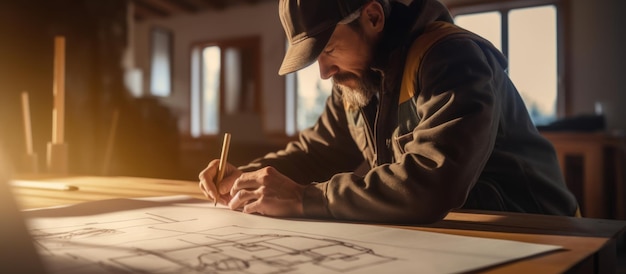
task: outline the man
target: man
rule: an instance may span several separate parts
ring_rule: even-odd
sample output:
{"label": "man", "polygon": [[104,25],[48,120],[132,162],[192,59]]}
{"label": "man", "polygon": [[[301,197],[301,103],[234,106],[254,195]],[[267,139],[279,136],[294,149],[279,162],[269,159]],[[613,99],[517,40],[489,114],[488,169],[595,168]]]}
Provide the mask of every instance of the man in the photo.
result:
{"label": "man", "polygon": [[280,18],[290,44],[278,74],[291,73],[318,61],[321,78],[334,80],[333,93],[327,100],[325,109],[315,126],[302,132],[297,142],[290,143],[284,150],[270,154],[243,167],[227,166],[226,176],[217,189],[214,180],[219,160],[212,161],[200,175],[200,187],[207,197],[244,212],[273,216],[321,218],[400,223],[430,223],[441,219],[452,209],[462,208],[564,215],[575,215],[577,202],[564,183],[552,145],[537,132],[517,91],[505,72],[506,60],[489,42],[454,25],[447,9],[436,0],[395,1],[377,0],[279,0]]}

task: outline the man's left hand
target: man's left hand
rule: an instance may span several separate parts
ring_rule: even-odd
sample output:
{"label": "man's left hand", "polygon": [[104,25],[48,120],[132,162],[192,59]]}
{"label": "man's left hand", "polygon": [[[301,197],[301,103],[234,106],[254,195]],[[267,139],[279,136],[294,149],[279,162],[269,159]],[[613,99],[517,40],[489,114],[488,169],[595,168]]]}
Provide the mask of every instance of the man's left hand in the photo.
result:
{"label": "man's left hand", "polygon": [[298,184],[272,167],[267,167],[253,172],[244,173],[235,181],[231,190],[230,194],[232,198],[228,204],[231,209],[241,209],[245,213],[257,213],[263,215],[279,217],[303,217],[303,210],[302,199],[305,186]]}

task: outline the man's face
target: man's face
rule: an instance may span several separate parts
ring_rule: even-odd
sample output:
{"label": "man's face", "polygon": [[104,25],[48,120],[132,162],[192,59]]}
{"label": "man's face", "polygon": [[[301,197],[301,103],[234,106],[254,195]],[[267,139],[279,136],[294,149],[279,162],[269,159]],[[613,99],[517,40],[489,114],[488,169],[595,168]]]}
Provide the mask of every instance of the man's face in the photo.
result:
{"label": "man's face", "polygon": [[372,76],[374,74],[370,67],[375,42],[374,39],[370,39],[364,34],[347,25],[339,24],[336,28],[325,48],[318,58],[320,70],[320,78],[325,79],[332,78],[333,82],[343,91],[343,97],[345,102],[352,107],[362,107],[366,105],[376,90],[375,81]]}

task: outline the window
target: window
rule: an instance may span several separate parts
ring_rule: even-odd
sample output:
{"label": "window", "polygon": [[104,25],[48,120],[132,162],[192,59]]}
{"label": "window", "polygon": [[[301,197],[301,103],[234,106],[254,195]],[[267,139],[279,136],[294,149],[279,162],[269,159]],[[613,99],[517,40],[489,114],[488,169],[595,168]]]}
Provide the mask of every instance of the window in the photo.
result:
{"label": "window", "polygon": [[203,106],[200,111],[202,124],[201,125],[203,135],[210,134],[217,134],[219,130],[218,126],[219,120],[219,102],[221,62],[221,50],[219,46],[209,46],[202,49],[202,68],[204,72],[201,78],[201,92],[202,96],[201,105]]}
{"label": "window", "polygon": [[559,85],[558,77],[557,16],[557,7],[552,4],[530,7],[516,7],[482,11],[457,15],[455,19],[456,24],[480,35],[489,40],[507,56],[509,63],[508,73],[521,95],[535,125],[545,125],[557,119],[557,104]]}
{"label": "window", "polygon": [[324,80],[320,79],[319,68],[317,61],[314,64],[306,68],[287,75],[286,80],[286,87],[287,114],[286,112],[287,121],[286,134],[289,136],[295,135],[296,133],[314,125],[318,118],[324,110],[326,100],[331,93],[332,89],[332,82],[330,79]]}
{"label": "window", "polygon": [[171,33],[167,30],[156,27],[152,29],[151,36],[151,63],[150,86],[150,91],[152,95],[159,96],[169,96],[171,93],[172,64],[171,55]]}
{"label": "window", "polygon": [[490,12],[486,12],[456,16],[454,20],[456,24],[466,29],[470,30],[488,40],[497,48],[502,51],[502,18],[500,12],[494,11]]}
{"label": "window", "polygon": [[191,66],[192,75],[191,96],[191,137],[197,137],[211,135],[216,135],[220,133],[220,122],[229,115],[252,113],[259,114],[260,108],[258,97],[260,84],[258,69],[258,55],[259,41],[257,37],[198,44],[192,48],[192,59]]}

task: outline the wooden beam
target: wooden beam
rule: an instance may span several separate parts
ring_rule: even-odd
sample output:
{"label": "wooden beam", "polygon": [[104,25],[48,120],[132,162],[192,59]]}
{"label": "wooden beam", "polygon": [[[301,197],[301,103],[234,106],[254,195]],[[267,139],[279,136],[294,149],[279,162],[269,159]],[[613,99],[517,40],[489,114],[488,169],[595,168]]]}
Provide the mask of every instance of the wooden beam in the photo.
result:
{"label": "wooden beam", "polygon": [[197,7],[198,11],[200,11],[212,8],[212,5],[209,4],[208,1],[204,0],[183,0],[193,6]]}
{"label": "wooden beam", "polygon": [[222,10],[227,7],[227,2],[223,0],[203,0],[214,9],[218,10]]}
{"label": "wooden beam", "polygon": [[156,16],[161,17],[165,17],[170,15],[170,13],[166,10],[154,6],[144,0],[132,0],[132,1],[134,5],[135,13],[136,15],[140,15],[144,17],[151,17]]}
{"label": "wooden beam", "polygon": [[187,12],[197,12],[199,9],[199,7],[191,3],[191,1],[183,0],[164,0],[162,1],[168,3],[172,6],[176,6],[181,9]]}
{"label": "wooden beam", "polygon": [[185,10],[178,5],[172,4],[172,2],[167,0],[132,0],[136,3],[144,6],[144,7],[152,9],[156,11],[160,11],[166,15],[163,16],[170,16],[176,13],[182,13],[186,12]]}

